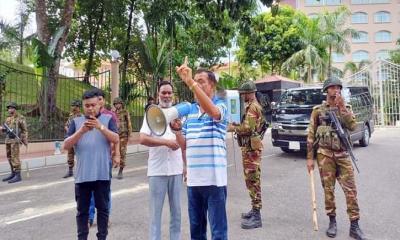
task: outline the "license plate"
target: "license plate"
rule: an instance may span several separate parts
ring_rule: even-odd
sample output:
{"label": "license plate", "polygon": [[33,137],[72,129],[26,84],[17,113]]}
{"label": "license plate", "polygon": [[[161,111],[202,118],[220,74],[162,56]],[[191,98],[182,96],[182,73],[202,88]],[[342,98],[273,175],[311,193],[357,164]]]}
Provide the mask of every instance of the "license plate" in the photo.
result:
{"label": "license plate", "polygon": [[289,149],[296,150],[300,150],[300,142],[296,141],[289,141]]}

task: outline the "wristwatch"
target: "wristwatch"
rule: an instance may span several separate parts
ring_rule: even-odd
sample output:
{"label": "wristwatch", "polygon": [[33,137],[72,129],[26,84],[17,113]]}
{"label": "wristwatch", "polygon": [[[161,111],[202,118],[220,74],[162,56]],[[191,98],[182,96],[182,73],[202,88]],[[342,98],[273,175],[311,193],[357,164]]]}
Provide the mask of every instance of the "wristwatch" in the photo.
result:
{"label": "wristwatch", "polygon": [[102,126],[101,124],[100,129],[102,132],[105,128],[105,126],[103,125]]}

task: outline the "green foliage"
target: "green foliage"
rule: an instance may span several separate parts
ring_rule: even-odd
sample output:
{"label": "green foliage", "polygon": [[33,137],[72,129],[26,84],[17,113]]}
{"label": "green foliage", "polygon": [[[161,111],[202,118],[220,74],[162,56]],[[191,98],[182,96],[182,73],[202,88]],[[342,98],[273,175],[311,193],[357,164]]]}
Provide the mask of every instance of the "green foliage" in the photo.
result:
{"label": "green foliage", "polygon": [[[4,99],[4,104],[8,101],[15,101],[18,105],[22,104],[33,105],[36,103],[40,88],[38,80],[33,69],[26,66],[11,63],[0,60],[0,73],[4,71],[2,66],[10,66],[12,70],[6,76],[6,85]],[[71,99],[80,99],[84,91],[91,87],[81,81],[70,78],[66,78],[61,76],[59,80],[59,84],[57,87],[57,107],[68,111]]]}
{"label": "green foliage", "polygon": [[331,12],[325,11],[319,15],[319,27],[321,31],[322,42],[327,45],[328,51],[328,75],[332,74],[331,73],[332,63],[331,59],[332,55],[332,52],[341,53],[341,54],[350,52],[350,46],[349,39],[359,37],[358,32],[352,28],[348,27],[346,24],[348,18],[351,14],[350,10],[346,6],[342,6]]}
{"label": "green foliage", "polygon": [[[108,54],[112,48],[112,42],[121,42],[125,39],[124,32],[127,20],[126,11],[127,0],[115,0],[111,1],[103,0],[86,0],[84,1],[77,1],[69,35],[68,35],[65,53],[65,56],[70,57],[73,61],[77,65],[83,62],[85,66],[86,74],[89,75],[93,73],[97,73],[97,69],[100,65],[102,60],[109,58]],[[122,51],[122,47],[118,50]]]}
{"label": "green foliage", "polygon": [[237,55],[241,62],[249,63],[256,62],[265,69],[267,66],[273,72],[281,72],[281,67],[284,61],[289,58],[292,54],[301,49],[302,45],[300,38],[300,31],[301,25],[295,24],[298,21],[304,22],[306,18],[304,14],[297,12],[288,6],[282,6],[274,17],[271,12],[263,13],[257,16],[252,19],[250,28],[248,32],[242,32],[239,38],[239,43],[240,49]]}
{"label": "green foliage", "polygon": [[390,52],[390,61],[392,62],[400,65],[400,37],[397,41],[398,48],[397,49]]}
{"label": "green foliage", "polygon": [[323,73],[326,68],[326,62],[327,57],[326,50],[326,44],[322,41],[320,28],[318,19],[308,19],[302,20],[297,22],[299,29],[299,34],[300,40],[302,44],[302,49],[296,52],[288,59],[287,59],[283,65],[284,69],[289,72],[293,69],[299,72],[301,77],[307,80],[308,83],[311,83],[313,79],[313,75],[316,73],[320,80],[322,80]]}
{"label": "green foliage", "polygon": [[239,85],[239,78],[237,77],[232,76],[226,73],[222,73],[219,79],[217,86],[217,90],[222,89],[234,89],[238,87]]}
{"label": "green foliage", "polygon": [[345,75],[348,72],[350,72],[350,74],[354,74],[363,69],[371,63],[371,62],[367,60],[364,60],[358,63],[358,64],[354,62],[350,61],[351,62],[346,62],[344,67],[343,72]]}

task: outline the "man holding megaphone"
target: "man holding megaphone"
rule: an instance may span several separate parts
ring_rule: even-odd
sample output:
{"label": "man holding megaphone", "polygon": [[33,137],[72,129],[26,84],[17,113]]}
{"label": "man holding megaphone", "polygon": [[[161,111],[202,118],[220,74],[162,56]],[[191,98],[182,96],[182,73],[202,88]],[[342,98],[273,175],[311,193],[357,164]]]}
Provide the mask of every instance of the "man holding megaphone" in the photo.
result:
{"label": "man holding megaphone", "polygon": [[177,240],[181,239],[181,204],[180,202],[181,196],[183,165],[182,152],[177,140],[183,141],[183,137],[180,131],[181,127],[178,121],[173,122],[180,126],[175,126],[177,131],[172,131],[168,123],[162,126],[166,121],[159,122],[157,121],[150,122],[150,119],[157,119],[157,109],[164,110],[170,110],[172,105],[173,89],[171,83],[167,81],[162,81],[158,87],[158,92],[159,106],[152,105],[148,107],[153,110],[146,111],[146,116],[140,131],[140,144],[145,145],[149,147],[148,169],[148,174],[150,197],[150,216],[149,239],[156,240],[161,240],[161,220],[162,212],[165,196],[168,193],[170,209],[170,239]]}
{"label": "man holding megaphone", "polygon": [[188,202],[191,239],[206,239],[207,223],[207,216],[209,218],[212,239],[227,239],[227,218],[226,214],[227,180],[227,157],[225,139],[226,139],[227,117],[227,107],[225,101],[215,96],[216,85],[217,83],[214,73],[206,70],[198,70],[192,79],[192,69],[188,67],[188,61],[186,56],[184,63],[176,69],[180,77],[193,93],[196,100],[191,106],[182,130],[185,141],[178,141],[185,153],[187,164],[187,180]]}

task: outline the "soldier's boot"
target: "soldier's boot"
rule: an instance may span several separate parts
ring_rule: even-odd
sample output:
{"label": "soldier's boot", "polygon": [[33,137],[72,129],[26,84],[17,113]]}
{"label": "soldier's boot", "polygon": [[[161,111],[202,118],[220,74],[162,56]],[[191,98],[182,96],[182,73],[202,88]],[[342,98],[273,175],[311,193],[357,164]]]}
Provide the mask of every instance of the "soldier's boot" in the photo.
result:
{"label": "soldier's boot", "polygon": [[352,220],[351,223],[350,227],[349,236],[355,239],[360,240],[365,240],[367,239],[364,234],[361,230],[358,223],[358,220]]}
{"label": "soldier's boot", "polygon": [[326,229],[326,234],[328,237],[335,238],[337,234],[337,228],[336,217],[334,216],[329,216],[330,220],[329,226],[327,230]]}
{"label": "soldier's boot", "polygon": [[7,182],[9,183],[13,183],[20,182],[21,180],[21,174],[18,170],[18,172],[15,172],[15,176],[11,179]]}
{"label": "soldier's boot", "polygon": [[248,219],[253,215],[254,209],[251,209],[250,211],[246,213],[242,213],[241,216],[242,219]]}
{"label": "soldier's boot", "polygon": [[6,182],[12,179],[13,177],[14,179],[15,173],[14,171],[11,171],[10,175],[2,179],[3,182]]}
{"label": "soldier's boot", "polygon": [[120,168],[117,176],[117,179],[123,179],[123,168]]}
{"label": "soldier's boot", "polygon": [[65,178],[72,177],[73,175],[73,170],[74,169],[70,168],[69,169],[65,175],[62,177]]}
{"label": "soldier's boot", "polygon": [[262,227],[262,223],[260,211],[259,209],[255,209],[254,208],[253,213],[248,219],[243,219],[242,223],[241,224],[242,229],[252,229]]}

